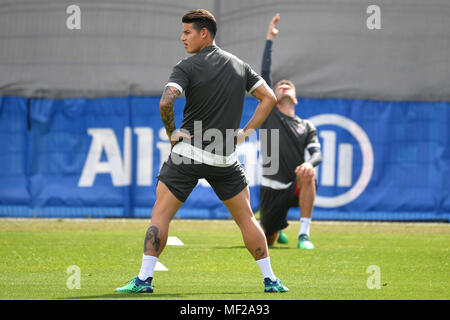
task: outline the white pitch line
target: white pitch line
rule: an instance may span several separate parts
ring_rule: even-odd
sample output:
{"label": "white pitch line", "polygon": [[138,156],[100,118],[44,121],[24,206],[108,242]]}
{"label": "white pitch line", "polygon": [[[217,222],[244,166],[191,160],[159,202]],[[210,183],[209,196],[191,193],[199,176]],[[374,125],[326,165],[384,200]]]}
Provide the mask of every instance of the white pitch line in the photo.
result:
{"label": "white pitch line", "polygon": [[180,239],[175,236],[169,236],[167,241],[166,245],[179,246],[183,246],[184,244]]}
{"label": "white pitch line", "polygon": [[163,265],[163,264],[158,261],[156,264],[155,269],[155,271],[168,271],[168,268]]}
{"label": "white pitch line", "polygon": [[[169,236],[166,245],[179,246],[183,246],[184,244],[180,239],[174,236]],[[161,262],[158,261],[155,267],[155,271],[168,271],[168,268],[164,266]]]}

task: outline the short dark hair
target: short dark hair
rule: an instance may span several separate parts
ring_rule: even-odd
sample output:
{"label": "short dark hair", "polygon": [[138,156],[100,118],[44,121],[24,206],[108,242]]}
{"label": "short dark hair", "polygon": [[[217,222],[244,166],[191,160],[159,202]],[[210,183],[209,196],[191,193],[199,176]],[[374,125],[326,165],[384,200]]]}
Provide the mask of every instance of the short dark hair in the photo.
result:
{"label": "short dark hair", "polygon": [[210,12],[204,9],[195,9],[197,10],[192,10],[185,14],[182,19],[182,23],[193,23],[196,30],[199,31],[203,28],[206,28],[214,40],[217,30],[217,26],[215,18]]}
{"label": "short dark hair", "polygon": [[276,89],[279,86],[284,84],[288,84],[290,86],[295,89],[295,86],[292,81],[284,79],[279,81],[275,84],[274,88]]}

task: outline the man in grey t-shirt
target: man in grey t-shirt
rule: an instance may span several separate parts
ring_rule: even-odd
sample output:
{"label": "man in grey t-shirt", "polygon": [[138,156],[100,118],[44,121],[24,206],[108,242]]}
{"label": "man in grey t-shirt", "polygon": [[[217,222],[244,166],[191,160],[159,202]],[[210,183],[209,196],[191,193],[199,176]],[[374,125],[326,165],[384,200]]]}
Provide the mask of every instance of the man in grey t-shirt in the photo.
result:
{"label": "man in grey t-shirt", "polygon": [[[172,152],[160,171],[156,193],[157,199],[152,211],[152,218],[144,242],[144,251],[140,273],[125,286],[115,290],[119,292],[153,292],[152,282],[155,265],[167,241],[169,224],[171,220],[197,183],[199,178],[205,178],[228,209],[241,230],[245,244],[262,272],[265,292],[284,292],[289,291],[274,274],[272,270],[265,235],[255,218],[250,206],[249,191],[243,170],[237,159],[235,152],[235,144],[243,141],[263,123],[276,102],[274,94],[261,77],[252,70],[250,66],[231,54],[217,47],[214,42],[217,27],[214,16],[205,9],[189,11],[183,18],[183,33],[181,39],[187,52],[196,54],[181,61],[175,66],[167,84],[160,102],[161,117],[172,146]],[[253,116],[243,130],[239,130],[244,98],[246,90],[258,99],[259,103]],[[184,90],[186,97],[183,122],[179,131],[175,129],[173,105],[175,100]]]}

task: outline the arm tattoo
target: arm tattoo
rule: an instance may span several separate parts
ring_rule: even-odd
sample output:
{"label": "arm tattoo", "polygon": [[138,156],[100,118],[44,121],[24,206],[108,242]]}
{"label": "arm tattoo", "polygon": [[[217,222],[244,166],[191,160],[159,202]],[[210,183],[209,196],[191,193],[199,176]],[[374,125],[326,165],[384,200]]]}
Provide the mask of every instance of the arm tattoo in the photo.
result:
{"label": "arm tattoo", "polygon": [[166,86],[166,87],[160,101],[160,110],[161,118],[169,138],[175,129],[174,114],[174,100],[182,93],[177,89],[170,86]]}
{"label": "arm tattoo", "polygon": [[158,238],[158,234],[159,230],[156,226],[150,226],[147,231],[146,234],[144,244],[144,252],[145,252],[150,250],[149,245],[152,245],[154,250],[158,252],[160,248],[160,244],[161,240]]}

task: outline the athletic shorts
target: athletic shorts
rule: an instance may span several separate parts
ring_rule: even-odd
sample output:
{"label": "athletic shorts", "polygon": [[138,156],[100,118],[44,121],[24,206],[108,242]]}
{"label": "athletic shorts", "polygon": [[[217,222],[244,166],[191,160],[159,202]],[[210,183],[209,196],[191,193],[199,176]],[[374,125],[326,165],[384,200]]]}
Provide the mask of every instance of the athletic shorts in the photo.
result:
{"label": "athletic shorts", "polygon": [[[289,209],[293,207],[299,207],[299,186],[295,180],[287,189],[278,190],[263,186],[260,189],[260,222],[264,229],[266,236],[272,235],[274,233],[285,228],[289,225],[287,221],[287,214]],[[317,188],[317,180],[316,182],[316,190]]]}
{"label": "athletic shorts", "polygon": [[239,162],[227,167],[218,167],[194,162],[193,160],[177,155],[183,159],[182,164],[175,164],[172,159],[172,152],[168,159],[163,165],[157,178],[164,183],[176,198],[182,202],[185,202],[192,191],[197,184],[199,179],[203,178],[207,180],[220,200],[224,201],[230,199],[241,192],[248,184],[244,171]]}

